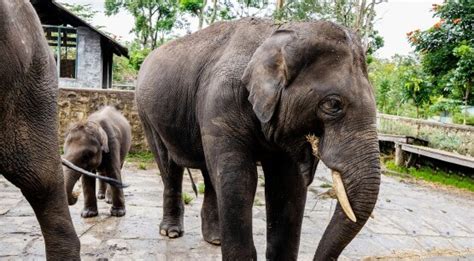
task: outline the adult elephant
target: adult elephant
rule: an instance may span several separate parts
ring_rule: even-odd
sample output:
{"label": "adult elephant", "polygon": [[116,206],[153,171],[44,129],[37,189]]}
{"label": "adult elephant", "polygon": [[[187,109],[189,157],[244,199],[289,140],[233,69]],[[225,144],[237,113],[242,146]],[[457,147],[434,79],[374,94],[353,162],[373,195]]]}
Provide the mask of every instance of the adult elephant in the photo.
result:
{"label": "adult elephant", "polygon": [[318,160],[314,157],[305,136],[310,133],[319,137],[318,154],[325,164],[333,170],[339,203],[315,253],[315,260],[328,260],[336,258],[364,225],[373,210],[378,195],[380,180],[379,152],[376,131],[376,113],[373,90],[368,81],[364,52],[356,36],[346,29],[333,23],[321,21],[276,24],[269,20],[249,18],[231,22],[218,23],[198,32],[166,44],[149,55],[140,70],[136,94],[140,118],[143,122],[147,139],[159,166],[164,184],[164,211],[159,230],[170,238],[180,236],[183,231],[183,205],[181,197],[183,167],[199,168],[203,172],[206,187],[204,201],[201,213],[203,238],[210,243],[222,243],[223,260],[256,260],[256,253],[252,236],[252,206],[257,184],[256,162],[261,161],[265,176],[265,189],[267,217],[267,260],[296,260],[307,189],[312,180]]}
{"label": "adult elephant", "polygon": [[39,20],[30,2],[26,0],[0,0],[0,174],[19,188],[32,207],[38,219],[45,241],[46,255],[49,260],[80,260],[80,243],[73,226],[68,208],[60,160],[57,133],[57,81],[56,66],[47,43]]}

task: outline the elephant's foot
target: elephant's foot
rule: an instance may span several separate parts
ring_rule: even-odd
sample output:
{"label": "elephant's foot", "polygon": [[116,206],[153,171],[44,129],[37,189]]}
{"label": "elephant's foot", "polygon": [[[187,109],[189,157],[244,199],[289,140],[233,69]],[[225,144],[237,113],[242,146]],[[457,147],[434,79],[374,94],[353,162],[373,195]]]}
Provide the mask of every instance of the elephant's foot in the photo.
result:
{"label": "elephant's foot", "polygon": [[162,221],[160,225],[160,234],[163,236],[167,236],[170,238],[177,238],[182,236],[184,232],[184,228],[181,222],[170,222]]}
{"label": "elephant's foot", "polygon": [[97,198],[100,199],[105,199],[105,193],[104,193],[100,191],[99,191],[97,195]]}
{"label": "elephant's foot", "polygon": [[204,240],[211,244],[216,245],[221,245],[220,234],[219,222],[218,218],[217,211],[209,211],[207,212],[203,211],[201,212],[202,218],[202,232]]}
{"label": "elephant's foot", "polygon": [[110,210],[111,216],[121,217],[125,215],[126,213],[125,207],[116,207],[112,206]]}
{"label": "elephant's foot", "polygon": [[203,234],[203,237],[205,241],[211,244],[219,246],[220,244],[221,246],[220,235],[218,234],[207,234],[209,235]]}
{"label": "elephant's foot", "polygon": [[105,202],[108,204],[112,204],[113,200],[111,189],[106,189],[108,190],[104,193],[105,195],[104,194]]}
{"label": "elephant's foot", "polygon": [[84,208],[81,213],[81,217],[85,218],[89,218],[93,217],[98,216],[98,212],[97,208]]}

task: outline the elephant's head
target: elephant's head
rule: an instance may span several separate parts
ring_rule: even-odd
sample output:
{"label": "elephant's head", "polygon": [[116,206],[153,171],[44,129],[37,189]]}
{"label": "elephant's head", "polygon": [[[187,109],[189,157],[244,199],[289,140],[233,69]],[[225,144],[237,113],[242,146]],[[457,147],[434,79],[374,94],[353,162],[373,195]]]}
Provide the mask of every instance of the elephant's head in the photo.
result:
{"label": "elephant's head", "polygon": [[373,90],[368,80],[364,52],[358,39],[346,29],[329,22],[312,22],[310,23],[292,23],[273,33],[255,52],[244,73],[242,80],[249,92],[249,100],[257,117],[262,124],[262,129],[267,140],[273,142],[289,153],[298,164],[300,173],[305,176],[307,183],[311,182],[317,160],[311,157],[311,149],[304,136],[314,133],[319,139],[318,156],[333,172],[334,184],[339,201],[334,214],[320,242],[314,259],[327,260],[338,257],[347,244],[353,239],[367,221],[376,203],[380,182],[379,150],[376,129],[376,110]]}
{"label": "elephant's head", "polygon": [[[100,125],[94,122],[89,121],[84,123],[75,123],[70,129],[65,139],[64,148],[64,153],[63,157],[78,167],[88,171],[93,171],[98,168],[102,160],[102,154],[103,152],[107,153],[109,151],[108,144],[108,138],[106,133]],[[81,174],[68,168],[64,167],[65,182],[65,186],[68,198],[68,202],[71,206],[77,202],[77,196],[72,192],[75,184],[81,176]]]}

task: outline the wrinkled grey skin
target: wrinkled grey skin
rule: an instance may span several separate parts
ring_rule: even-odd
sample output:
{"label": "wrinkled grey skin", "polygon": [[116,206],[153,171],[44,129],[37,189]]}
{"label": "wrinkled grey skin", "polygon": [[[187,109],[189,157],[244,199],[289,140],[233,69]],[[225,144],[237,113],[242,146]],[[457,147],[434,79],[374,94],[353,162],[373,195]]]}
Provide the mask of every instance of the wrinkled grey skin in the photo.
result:
{"label": "wrinkled grey skin", "polygon": [[48,260],[80,260],[80,243],[73,226],[67,204],[59,153],[58,149],[57,128],[57,77],[55,63],[43,34],[39,19],[29,1],[23,0],[0,0],[0,174],[20,189],[32,207],[39,222],[45,240],[46,254]]}
{"label": "wrinkled grey skin", "polygon": [[[112,107],[104,107],[104,108],[90,115],[86,122],[80,122],[73,125],[66,135],[64,146],[64,153],[63,157],[82,169],[92,172],[99,172],[100,175],[116,179],[121,182],[121,170],[126,156],[129,151],[131,144],[131,126],[122,114]],[[124,196],[122,188],[117,188],[106,184],[100,180],[100,186],[98,196],[99,200],[104,198],[107,193],[107,202],[112,204],[110,212],[112,216],[124,216],[126,212]],[[81,213],[82,217],[87,218],[97,216],[98,212],[96,194],[96,182],[95,178],[87,176],[82,176],[82,187],[84,195],[84,208]],[[81,174],[68,168],[63,167],[65,178],[65,186],[69,204],[72,205],[77,202],[77,195],[73,195],[73,189]]]}
{"label": "wrinkled grey skin", "polygon": [[217,23],[203,30],[163,45],[148,56],[140,70],[136,95],[139,114],[144,126],[147,139],[158,163],[165,188],[163,220],[160,225],[161,233],[173,238],[183,233],[183,205],[181,197],[183,167],[200,168],[205,178],[205,196],[201,214],[203,238],[210,243],[222,243],[223,260],[256,260],[256,253],[252,236],[252,208],[257,182],[256,162],[261,161],[265,175],[265,184],[267,219],[267,260],[296,260],[307,189],[312,180],[318,161],[312,154],[306,135],[315,134],[320,138],[319,149],[320,158],[328,167],[341,173],[352,208],[357,218],[356,224],[348,219],[338,203],[333,217],[324,234],[315,253],[315,260],[335,260],[367,221],[374,207],[378,194],[380,179],[379,154],[375,123],[376,113],[373,91],[368,80],[364,54],[358,39],[345,28],[323,21],[288,23],[278,26],[271,21],[250,18],[231,22]]}

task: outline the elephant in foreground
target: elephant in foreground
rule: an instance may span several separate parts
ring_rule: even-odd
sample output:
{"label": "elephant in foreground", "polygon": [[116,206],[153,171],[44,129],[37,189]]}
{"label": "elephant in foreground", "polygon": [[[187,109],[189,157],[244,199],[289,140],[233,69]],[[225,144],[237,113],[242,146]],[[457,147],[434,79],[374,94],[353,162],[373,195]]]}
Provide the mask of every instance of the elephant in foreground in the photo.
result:
{"label": "elephant in foreground", "polygon": [[[76,123],[71,127],[66,135],[64,146],[64,154],[63,158],[80,168],[87,171],[99,172],[100,176],[105,176],[121,182],[121,170],[126,156],[129,151],[131,144],[131,127],[129,123],[123,115],[113,107],[107,106],[100,110],[91,114],[85,122]],[[110,212],[112,216],[124,216],[126,212],[124,195],[121,187],[108,185],[99,179],[99,189],[98,198],[103,199],[107,196],[107,202],[112,204]],[[98,212],[96,194],[96,178],[88,176],[82,176],[82,187],[84,194],[84,208],[80,215],[85,218],[97,216]],[[65,187],[68,198],[68,203],[71,205],[76,204],[78,195],[73,193],[74,186],[82,174],[69,168],[64,167],[65,183]]]}
{"label": "elephant in foreground", "polygon": [[[140,117],[143,123],[147,140],[159,166],[164,185],[163,200],[163,218],[160,225],[160,233],[173,239],[183,234],[182,174],[185,167],[201,169],[205,183],[205,195],[201,213],[203,238],[208,242],[222,245],[223,260],[256,260],[256,252],[252,235],[252,207],[257,185],[257,161],[261,162],[265,177],[265,194],[267,222],[267,243],[266,258],[272,260],[296,260],[308,185],[312,182],[318,161],[322,160],[332,171],[339,202],[315,253],[315,260],[335,260],[365,224],[376,203],[380,181],[379,152],[376,129],[376,110],[373,91],[368,79],[364,53],[358,38],[349,30],[330,22],[320,21],[277,24],[269,20],[248,18],[236,21],[216,23],[205,29],[163,45],[147,57],[140,70],[137,84],[136,97]],[[318,137],[317,158],[313,156],[311,146],[305,138],[310,134]]]}
{"label": "elephant in foreground", "polygon": [[68,207],[61,167],[57,134],[57,93],[58,89],[56,65],[48,45],[44,37],[44,33],[37,15],[29,1],[21,0],[0,0],[0,173],[9,181],[19,188],[32,207],[40,225],[45,243],[47,260],[80,260],[80,243],[73,226]]}

